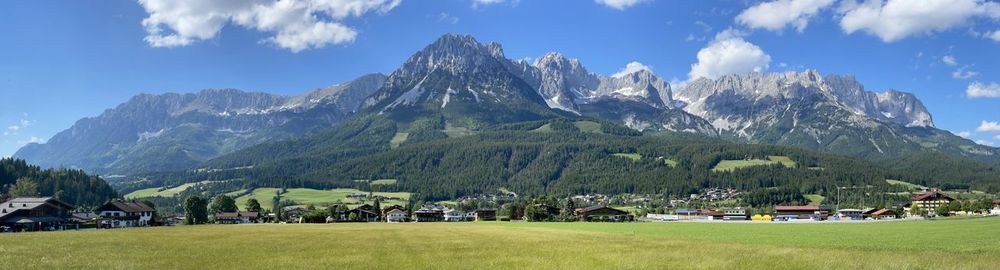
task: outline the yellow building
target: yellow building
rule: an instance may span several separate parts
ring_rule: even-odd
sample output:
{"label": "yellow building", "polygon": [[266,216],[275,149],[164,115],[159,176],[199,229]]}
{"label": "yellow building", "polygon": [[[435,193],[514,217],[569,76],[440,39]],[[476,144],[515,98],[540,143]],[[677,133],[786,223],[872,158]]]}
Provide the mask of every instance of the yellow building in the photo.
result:
{"label": "yellow building", "polygon": [[943,192],[935,191],[929,191],[922,194],[914,195],[911,199],[911,206],[916,205],[922,209],[926,210],[929,215],[934,215],[937,208],[941,206],[945,206],[951,202],[956,200]]}

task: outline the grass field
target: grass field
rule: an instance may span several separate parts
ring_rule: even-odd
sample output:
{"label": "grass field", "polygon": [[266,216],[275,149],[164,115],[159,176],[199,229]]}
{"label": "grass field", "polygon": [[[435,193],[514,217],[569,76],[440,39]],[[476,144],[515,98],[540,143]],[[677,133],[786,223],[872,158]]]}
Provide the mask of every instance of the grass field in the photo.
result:
{"label": "grass field", "polygon": [[808,194],[803,196],[810,201],[809,205],[820,205],[825,201],[825,197],[821,195],[815,194]]}
{"label": "grass field", "polygon": [[390,143],[390,147],[394,149],[398,147],[404,142],[408,139],[409,133],[399,132],[395,134],[394,135],[392,139],[391,137]]}
{"label": "grass field", "polygon": [[635,153],[614,153],[613,156],[618,157],[625,158],[629,159],[633,161],[637,161],[641,159],[643,157],[639,154]]}
{"label": "grass field", "polygon": [[574,122],[574,124],[581,132],[596,133],[604,133],[602,132],[600,123],[595,122],[591,121],[576,121],[578,122]]}
{"label": "grass field", "polygon": [[123,196],[128,199],[136,198],[159,197],[172,197],[188,189],[189,188],[198,184],[203,184],[213,182],[211,181],[201,181],[203,182],[187,183],[175,187],[163,189],[160,187],[137,190]]}
{"label": "grass field", "polygon": [[[323,190],[304,188],[291,188],[281,195],[283,200],[288,200],[293,201],[301,205],[311,204],[322,207],[330,204],[341,203],[351,206],[355,206],[361,204],[360,200],[352,198],[348,198],[348,195],[355,194],[360,194],[367,195],[368,192],[355,189],[349,189],[343,188],[339,189]],[[246,202],[251,198],[256,198],[264,209],[273,209],[273,204],[272,199],[280,189],[276,188],[256,188],[249,194],[235,198],[238,207],[242,208],[246,206]],[[403,200],[389,200],[383,201],[380,203],[384,206],[396,204],[405,205],[405,200],[409,199],[410,194],[403,192],[374,192],[373,195],[388,197],[397,197]],[[387,184],[395,179],[383,179],[375,181],[382,181]]]}
{"label": "grass field", "polygon": [[896,180],[887,179],[886,182],[891,185],[898,185],[903,186],[911,190],[919,190],[926,187],[920,186],[922,185],[913,184],[908,182]]}
{"label": "grass field", "polygon": [[723,171],[731,171],[737,169],[755,166],[781,164],[789,168],[794,168],[798,164],[786,156],[767,156],[767,159],[736,160],[722,160],[711,170],[716,172]]}
{"label": "grass field", "polygon": [[852,224],[750,224],[704,223],[544,223],[504,222],[470,223],[210,225],[112,230],[0,234],[0,269],[256,269],[269,268],[292,269],[712,269],[995,269],[1000,260],[1000,218]]}

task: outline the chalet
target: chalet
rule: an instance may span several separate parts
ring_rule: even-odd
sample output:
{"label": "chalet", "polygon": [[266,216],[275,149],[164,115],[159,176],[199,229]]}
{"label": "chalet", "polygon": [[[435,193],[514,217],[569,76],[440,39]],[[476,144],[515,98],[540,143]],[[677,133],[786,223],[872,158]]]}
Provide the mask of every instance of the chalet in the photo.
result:
{"label": "chalet", "polygon": [[548,216],[553,217],[559,216],[560,214],[561,209],[560,208],[544,204],[537,204],[536,207],[543,209],[545,213],[547,213]]}
{"label": "chalet", "polygon": [[723,220],[732,221],[744,220],[749,220],[750,216],[746,209],[735,208],[737,209],[725,209],[721,212],[723,212]]}
{"label": "chalet", "polygon": [[466,221],[466,214],[463,212],[457,209],[450,209],[443,212],[443,220],[446,221]]}
{"label": "chalet", "polygon": [[405,222],[409,221],[408,215],[407,215],[406,211],[405,211],[401,209],[394,208],[385,213],[386,221],[392,223]]}
{"label": "chalet", "polygon": [[880,220],[885,219],[896,219],[898,215],[892,210],[884,208],[881,208],[870,213],[869,216],[872,219]]}
{"label": "chalet", "polygon": [[496,219],[496,210],[494,209],[479,209],[475,211],[474,210],[473,215],[475,220],[478,221],[495,221]]}
{"label": "chalet", "polygon": [[260,216],[258,212],[221,212],[215,214],[216,223],[221,224],[243,224],[258,223],[260,220]]}
{"label": "chalet", "polygon": [[993,201],[994,206],[993,209],[990,210],[990,215],[992,215],[996,216],[1000,215],[1000,199]]}
{"label": "chalet", "polygon": [[403,206],[399,205],[390,205],[392,206],[384,207],[381,212],[383,216],[386,216],[388,212],[389,212],[395,209],[401,210],[405,212],[406,210]]}
{"label": "chalet", "polygon": [[621,210],[601,205],[596,205],[584,208],[579,211],[578,215],[585,220],[590,221],[632,221],[632,216],[628,212]]}
{"label": "chalet", "polygon": [[936,211],[935,210],[940,206],[944,206],[955,200],[955,199],[944,193],[934,190],[935,191],[930,191],[920,194],[913,195],[911,199],[911,206],[917,206],[927,211],[928,215],[935,215]]}
{"label": "chalet", "polygon": [[99,215],[98,222],[99,226],[103,228],[120,228],[129,227],[150,226],[153,218],[156,212],[154,208],[140,202],[132,200],[133,201],[115,201],[107,203],[100,207],[95,212]]}
{"label": "chalet", "polygon": [[830,215],[830,210],[828,207],[811,205],[803,206],[775,206],[775,220],[780,220],[784,221],[809,219],[818,220],[824,220]]}
{"label": "chalet", "polygon": [[30,197],[23,197],[9,200],[0,205],[0,227],[4,227],[1,231],[28,231],[59,230],[64,229],[64,225],[71,217],[74,206],[50,197],[42,197],[38,198]]}
{"label": "chalet", "polygon": [[435,222],[444,220],[444,211],[449,210],[447,207],[435,206],[424,206],[417,210],[413,212],[413,220],[417,222]]}

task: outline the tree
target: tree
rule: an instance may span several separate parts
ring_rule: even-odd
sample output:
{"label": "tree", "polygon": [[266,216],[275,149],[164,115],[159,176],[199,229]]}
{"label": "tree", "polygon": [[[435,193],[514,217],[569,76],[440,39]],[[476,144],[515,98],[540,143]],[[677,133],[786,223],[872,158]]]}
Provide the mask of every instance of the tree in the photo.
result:
{"label": "tree", "polygon": [[381,212],[382,210],[380,201],[382,200],[380,198],[376,198],[373,204],[373,205],[375,212],[379,214],[379,217],[376,218],[381,218]]}
{"label": "tree", "polygon": [[251,198],[247,201],[246,206],[246,210],[250,212],[258,212],[258,213],[262,211],[261,205],[259,204],[258,200],[254,198]]}
{"label": "tree", "polygon": [[191,225],[198,224],[203,224],[207,221],[208,217],[207,202],[202,198],[198,196],[191,196],[186,199],[184,203],[185,217],[185,224]]}
{"label": "tree", "polygon": [[950,211],[953,206],[957,206],[953,202],[946,205],[941,205],[935,208],[934,214],[940,216],[948,216]]}
{"label": "tree", "polygon": [[915,204],[913,204],[910,209],[910,215],[913,216],[918,216],[922,217],[927,215],[927,211],[924,209]]}
{"label": "tree", "polygon": [[20,178],[16,180],[15,185],[9,188],[8,192],[10,197],[16,198],[19,197],[36,197],[40,196],[38,184],[32,180],[27,178]]}
{"label": "tree", "polygon": [[229,196],[224,194],[220,194],[215,197],[212,201],[210,209],[211,209],[212,213],[229,212],[234,212],[239,211],[234,199]]}
{"label": "tree", "polygon": [[353,212],[351,212],[348,216],[348,220],[351,221],[358,221],[359,218],[357,214]]}

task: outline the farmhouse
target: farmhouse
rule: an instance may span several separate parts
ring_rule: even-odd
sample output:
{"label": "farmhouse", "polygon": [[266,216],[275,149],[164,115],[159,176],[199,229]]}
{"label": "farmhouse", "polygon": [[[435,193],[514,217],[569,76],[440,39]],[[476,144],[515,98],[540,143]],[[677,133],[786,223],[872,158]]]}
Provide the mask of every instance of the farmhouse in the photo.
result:
{"label": "farmhouse", "polygon": [[723,220],[725,216],[724,212],[708,209],[702,209],[700,210],[699,211],[700,215],[705,219],[710,220]]}
{"label": "farmhouse", "polygon": [[913,195],[911,199],[911,206],[914,205],[926,210],[929,215],[934,215],[936,209],[940,206],[944,206],[955,200],[955,199],[944,193],[934,190],[919,194]]}
{"label": "farmhouse", "polygon": [[7,230],[12,231],[28,231],[59,230],[64,229],[64,225],[71,217],[71,212],[75,207],[51,197],[41,197],[39,198],[27,197],[13,199],[3,203],[0,207],[0,227],[4,227],[1,231]]}
{"label": "farmhouse", "polygon": [[898,215],[892,210],[884,208],[882,208],[872,212],[869,214],[870,218],[879,220],[886,219],[896,219]]}
{"label": "farmhouse", "polygon": [[790,220],[807,219],[820,220],[824,220],[830,215],[830,210],[828,207],[811,205],[805,206],[784,206],[780,205],[775,207],[776,214],[774,219],[787,221]]}
{"label": "farmhouse", "polygon": [[601,205],[596,205],[584,208],[579,211],[578,215],[586,221],[632,221],[632,216],[628,212],[621,210]]}
{"label": "farmhouse", "polygon": [[386,219],[387,222],[392,223],[403,222],[407,222],[409,219],[407,214],[405,210],[399,209],[394,208],[385,213]]}
{"label": "farmhouse", "polygon": [[260,217],[258,212],[221,212],[215,214],[215,219],[218,224],[243,224],[256,223],[260,221]]}
{"label": "farmhouse", "polygon": [[102,228],[118,228],[144,226],[150,226],[152,219],[155,214],[156,210],[148,205],[132,200],[134,201],[116,201],[107,203],[97,209],[96,212],[99,216],[98,223]]}

